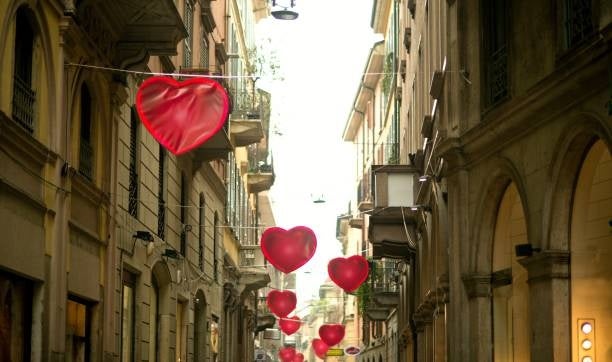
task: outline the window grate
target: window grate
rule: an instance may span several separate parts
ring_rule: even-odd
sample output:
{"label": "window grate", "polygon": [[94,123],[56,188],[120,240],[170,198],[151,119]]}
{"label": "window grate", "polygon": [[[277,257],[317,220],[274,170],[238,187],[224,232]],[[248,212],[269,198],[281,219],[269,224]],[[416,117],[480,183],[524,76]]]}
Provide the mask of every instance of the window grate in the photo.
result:
{"label": "window grate", "polygon": [[184,174],[181,176],[180,193],[180,205],[181,203],[180,218],[182,228],[180,236],[180,253],[184,256],[186,256],[187,244],[187,229],[186,225],[187,213],[187,208],[185,207],[187,203],[187,189],[186,182]]}
{"label": "window grate", "polygon": [[91,181],[93,174],[93,148],[90,143],[81,138],[79,149],[79,173]]}
{"label": "window grate", "polygon": [[508,4],[507,0],[501,0],[497,1],[490,1],[484,2],[483,14],[485,58],[484,57],[485,99],[485,103],[487,107],[492,106],[505,99],[509,96],[508,49],[508,29],[510,22],[508,18]]}
{"label": "window grate", "polygon": [[571,48],[581,43],[589,35],[593,32],[591,0],[565,0],[565,34],[566,48]]}
{"label": "window grate", "polygon": [[165,204],[164,195],[165,189],[164,176],[166,172],[165,162],[166,154],[165,149],[160,144],[159,149],[159,158],[158,181],[158,230],[157,235],[163,240],[165,237],[165,222],[166,224],[165,215]]}
{"label": "window grate", "polygon": [[30,133],[33,133],[34,115],[34,108],[36,96],[35,92],[30,87],[20,76],[16,75],[14,77],[13,99],[12,103],[13,107],[12,111],[13,119],[19,123],[22,127]]}
{"label": "window grate", "polygon": [[200,66],[203,68],[208,69],[209,65],[209,44],[207,39],[207,35],[204,29],[202,31],[202,40],[200,52]]}
{"label": "window grate", "polygon": [[138,121],[136,112],[134,108],[131,109],[130,128],[130,136],[129,155],[130,159],[129,164],[129,173],[128,196],[128,210],[129,214],[136,218],[138,215],[138,184],[137,161],[138,124]]}
{"label": "window grate", "polygon": [[186,0],[185,5],[184,20],[186,29],[188,34],[184,41],[184,52],[183,67],[190,67],[192,64],[192,50],[193,40],[192,36],[193,32],[193,6],[190,0]]}

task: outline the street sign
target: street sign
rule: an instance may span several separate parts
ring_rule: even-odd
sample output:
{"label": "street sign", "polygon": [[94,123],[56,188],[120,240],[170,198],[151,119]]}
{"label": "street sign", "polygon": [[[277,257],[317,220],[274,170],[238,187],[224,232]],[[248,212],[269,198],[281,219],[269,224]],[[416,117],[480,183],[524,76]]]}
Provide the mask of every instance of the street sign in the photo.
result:
{"label": "street sign", "polygon": [[354,356],[360,354],[361,351],[359,347],[353,346],[349,346],[344,349],[345,354],[350,356]]}
{"label": "street sign", "polygon": [[344,354],[344,350],[341,348],[330,348],[327,352],[326,356],[343,356]]}

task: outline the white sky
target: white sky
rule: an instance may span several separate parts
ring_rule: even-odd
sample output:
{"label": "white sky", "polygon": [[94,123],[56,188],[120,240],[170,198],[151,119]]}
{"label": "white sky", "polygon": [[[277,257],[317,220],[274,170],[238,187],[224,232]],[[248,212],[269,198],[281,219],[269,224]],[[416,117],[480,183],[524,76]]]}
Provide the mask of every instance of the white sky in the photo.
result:
{"label": "white sky", "polygon": [[[270,135],[270,148],[273,153],[276,179],[270,193],[277,226],[287,229],[300,225],[310,227],[315,232],[318,241],[317,252],[311,261],[297,271],[298,307],[309,299],[318,299],[318,287],[327,277],[327,262],[341,254],[341,246],[335,237],[337,216],[347,211],[349,201],[355,192],[355,162],[353,146],[342,141],[342,135],[370,49],[376,39],[370,26],[372,0],[297,0],[295,9],[299,14],[298,20],[289,21],[277,20],[271,17],[260,22],[256,30],[259,38],[270,39],[281,69],[283,80],[267,84],[264,78],[259,85],[272,92],[272,123]],[[322,195],[326,203],[316,204],[311,201]],[[290,0],[277,0],[283,5]]]}

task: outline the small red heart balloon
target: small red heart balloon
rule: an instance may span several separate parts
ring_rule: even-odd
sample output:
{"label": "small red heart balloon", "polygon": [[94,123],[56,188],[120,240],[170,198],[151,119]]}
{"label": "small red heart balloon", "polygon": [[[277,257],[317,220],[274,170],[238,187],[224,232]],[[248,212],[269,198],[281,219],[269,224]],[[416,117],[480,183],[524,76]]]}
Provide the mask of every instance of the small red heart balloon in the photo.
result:
{"label": "small red heart balloon", "polygon": [[293,361],[294,362],[303,362],[304,360],[304,355],[301,353],[297,353],[294,358]]}
{"label": "small red heart balloon", "polygon": [[329,346],[333,346],[339,343],[344,338],[345,332],[345,326],[338,324],[328,324],[322,325],[319,329],[319,335],[322,341],[326,343]]}
{"label": "small red heart balloon", "polygon": [[296,354],[296,350],[292,347],[284,347],[279,350],[278,355],[282,362],[293,362],[294,358]]}
{"label": "small red heart balloon", "polygon": [[282,331],[287,335],[290,335],[298,331],[301,326],[301,321],[299,317],[298,316],[295,316],[291,317],[281,318],[279,321],[279,326]]}
{"label": "small red heart balloon", "polygon": [[297,303],[297,299],[295,293],[291,291],[285,291],[271,290],[268,294],[266,300],[268,307],[272,313],[281,318],[285,317],[295,309]]}
{"label": "small red heart balloon", "polygon": [[209,78],[193,78],[180,82],[165,76],[154,76],[145,80],[139,88],[136,97],[136,108],[142,122],[147,129],[156,140],[171,152],[177,155],[184,153],[202,144],[220,130],[226,122],[229,110],[229,97],[224,88],[217,82]]}
{"label": "small red heart balloon", "polygon": [[360,285],[367,279],[369,271],[369,265],[367,259],[359,255],[353,255],[352,257],[346,258],[339,257],[331,260],[328,264],[328,274],[331,280],[341,288],[347,292],[352,292],[359,288]]}
{"label": "small red heart balloon", "polygon": [[312,346],[315,353],[319,358],[325,358],[326,354],[330,347],[330,346],[320,339],[315,337],[312,341]]}
{"label": "small red heart balloon", "polygon": [[265,230],[261,237],[260,247],[265,258],[275,267],[279,270],[285,273],[289,273],[299,268],[310,260],[315,252],[317,243],[315,234],[310,228],[303,226],[298,226],[288,230],[277,227],[272,227]]}

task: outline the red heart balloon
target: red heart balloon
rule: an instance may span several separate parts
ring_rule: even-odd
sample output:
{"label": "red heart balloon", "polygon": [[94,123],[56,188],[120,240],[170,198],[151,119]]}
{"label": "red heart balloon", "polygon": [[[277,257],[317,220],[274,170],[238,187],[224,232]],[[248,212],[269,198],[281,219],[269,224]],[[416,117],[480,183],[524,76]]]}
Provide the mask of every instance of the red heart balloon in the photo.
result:
{"label": "red heart balloon", "polygon": [[287,335],[290,335],[298,331],[301,326],[301,321],[299,317],[298,316],[295,316],[291,317],[281,318],[279,321],[279,326],[282,331]]}
{"label": "red heart balloon", "polygon": [[281,318],[285,317],[295,309],[297,303],[297,299],[295,293],[291,291],[285,291],[271,290],[268,294],[266,300],[269,310],[276,315]]}
{"label": "red heart balloon", "polygon": [[312,341],[312,346],[315,353],[319,358],[324,359],[328,350],[329,350],[330,346],[320,339],[316,338],[315,337]]}
{"label": "red heart balloon", "polygon": [[282,362],[293,362],[294,358],[296,354],[296,350],[292,347],[284,347],[279,350],[278,355]]}
{"label": "red heart balloon", "polygon": [[217,81],[207,78],[192,78],[182,82],[177,81],[172,78],[163,76],[154,76],[145,80],[139,88],[136,97],[136,108],[142,122],[154,138],[167,149],[177,155],[184,153],[202,144],[220,130],[226,122],[229,110],[229,98],[224,88]]}
{"label": "red heart balloon", "polygon": [[328,264],[328,274],[331,280],[341,288],[347,292],[352,292],[359,288],[360,285],[367,279],[369,271],[369,265],[367,259],[359,255],[353,255],[352,257],[346,258],[339,257],[331,260]]}
{"label": "red heart balloon", "polygon": [[304,355],[301,353],[297,353],[294,358],[293,361],[294,362],[303,362],[304,360]]}
{"label": "red heart balloon", "polygon": [[344,338],[345,332],[345,326],[338,324],[329,324],[323,325],[319,328],[319,335],[323,341],[329,346],[333,346],[339,343]]}
{"label": "red heart balloon", "polygon": [[317,241],[314,232],[306,226],[298,226],[288,230],[277,227],[272,227],[265,230],[261,237],[261,249],[264,256],[271,264],[279,270],[285,273],[289,273],[299,268],[310,260],[315,253]]}

